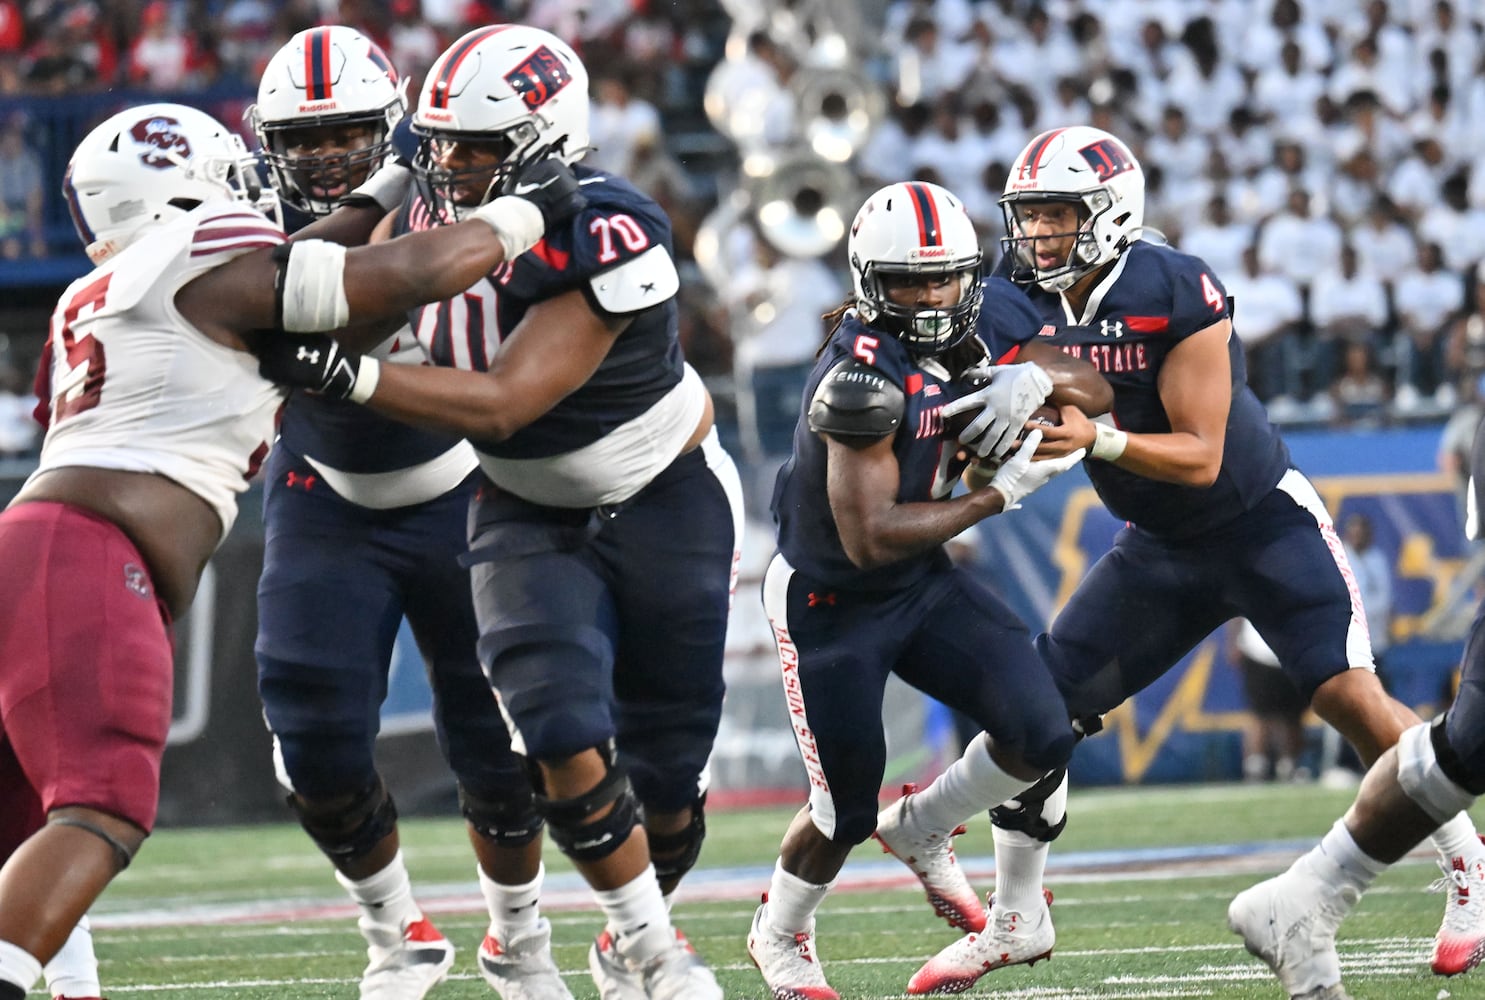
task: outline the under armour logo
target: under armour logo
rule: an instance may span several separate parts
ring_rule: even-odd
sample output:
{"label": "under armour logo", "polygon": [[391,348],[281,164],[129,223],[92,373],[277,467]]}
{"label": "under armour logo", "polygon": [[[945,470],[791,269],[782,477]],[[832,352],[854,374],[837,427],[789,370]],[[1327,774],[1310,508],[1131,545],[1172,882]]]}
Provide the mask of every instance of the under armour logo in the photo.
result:
{"label": "under armour logo", "polygon": [[297,360],[309,362],[311,364],[319,364],[320,353],[318,349],[312,349],[305,346],[299,346],[297,352]]}
{"label": "under armour logo", "polygon": [[642,290],[646,293],[650,293],[654,292],[656,288],[656,284],[652,282],[646,282],[641,285]]}
{"label": "under armour logo", "polygon": [[300,486],[306,491],[312,490],[317,478],[314,474],[303,476],[293,470],[286,472],[285,481],[285,486],[290,489]]}
{"label": "under armour logo", "polygon": [[1100,334],[1105,337],[1122,338],[1124,330],[1124,326],[1122,322],[1117,320],[1112,321],[1108,320],[1104,320],[1100,322]]}
{"label": "under armour logo", "polygon": [[836,606],[836,595],[833,593],[818,594],[814,592],[810,592],[807,597],[808,607],[815,607],[821,604],[832,606]]}

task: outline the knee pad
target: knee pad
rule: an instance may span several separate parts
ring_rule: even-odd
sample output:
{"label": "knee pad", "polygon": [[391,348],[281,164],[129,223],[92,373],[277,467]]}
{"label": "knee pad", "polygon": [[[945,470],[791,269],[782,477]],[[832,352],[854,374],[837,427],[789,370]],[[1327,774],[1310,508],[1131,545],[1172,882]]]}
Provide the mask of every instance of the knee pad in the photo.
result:
{"label": "knee pad", "polygon": [[470,825],[482,838],[502,847],[519,847],[530,843],[541,834],[545,821],[536,808],[535,797],[529,789],[498,799],[488,799],[477,796],[460,784],[458,794],[461,813]]}
{"label": "knee pad", "polygon": [[1442,742],[1448,756],[1454,756],[1443,737],[1443,715],[1433,723],[1416,725],[1404,731],[1396,745],[1398,783],[1406,795],[1428,815],[1442,824],[1474,803],[1474,795],[1444,772],[1437,747]]}
{"label": "knee pad", "polygon": [[[1060,835],[1067,823],[1065,782],[1067,771],[1063,768],[1057,768],[1015,798],[989,811],[993,824],[1000,829],[1020,832],[1038,841],[1050,843]],[[1048,821],[1047,816],[1061,814],[1055,821]]]}
{"label": "knee pad", "polygon": [[678,880],[693,868],[698,860],[706,834],[705,813],[706,793],[703,792],[691,806],[692,814],[691,822],[680,832],[664,834],[647,832],[652,864],[658,877],[662,882],[672,879]]}
{"label": "knee pad", "polygon": [[121,872],[129,866],[140,845],[129,846],[99,825],[84,818],[70,815],[56,815],[47,820],[47,825],[66,826],[82,830],[102,840],[112,851],[115,862],[116,873]]}
{"label": "knee pad", "polygon": [[351,861],[368,853],[396,828],[397,812],[394,802],[381,779],[377,779],[348,800],[333,807],[323,807],[303,800],[295,793],[287,797],[288,804],[295,812],[301,825],[323,853],[335,863]]}
{"label": "knee pad", "polygon": [[[566,799],[553,799],[539,793],[534,796],[535,810],[545,819],[553,841],[566,856],[576,861],[597,861],[614,853],[628,838],[639,821],[639,806],[626,773],[615,765],[611,750],[600,746],[599,750],[608,769],[603,779],[592,789],[581,795]],[[602,818],[588,822],[591,815],[612,804],[612,808]]]}

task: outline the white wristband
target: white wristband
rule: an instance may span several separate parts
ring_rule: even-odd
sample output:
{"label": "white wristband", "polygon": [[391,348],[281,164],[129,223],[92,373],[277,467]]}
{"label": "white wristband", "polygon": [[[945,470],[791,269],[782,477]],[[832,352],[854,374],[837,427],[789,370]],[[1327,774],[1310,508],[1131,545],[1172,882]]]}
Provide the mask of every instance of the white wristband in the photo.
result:
{"label": "white wristband", "polygon": [[1127,446],[1128,436],[1126,432],[1102,423],[1095,423],[1095,438],[1088,453],[1090,457],[1113,463],[1123,454]]}
{"label": "white wristband", "polygon": [[352,191],[348,197],[360,196],[371,199],[385,212],[391,212],[402,204],[412,179],[411,171],[400,163],[390,160],[358,187]]}
{"label": "white wristband", "polygon": [[517,196],[507,195],[499,197],[477,209],[469,218],[482,220],[494,230],[505,251],[505,260],[511,261],[536,245],[543,237],[545,230],[545,221],[540,210],[534,203]]}
{"label": "white wristband", "polygon": [[374,393],[379,382],[381,363],[376,359],[370,357],[362,356],[359,363],[356,380],[347,398],[351,403],[364,404]]}

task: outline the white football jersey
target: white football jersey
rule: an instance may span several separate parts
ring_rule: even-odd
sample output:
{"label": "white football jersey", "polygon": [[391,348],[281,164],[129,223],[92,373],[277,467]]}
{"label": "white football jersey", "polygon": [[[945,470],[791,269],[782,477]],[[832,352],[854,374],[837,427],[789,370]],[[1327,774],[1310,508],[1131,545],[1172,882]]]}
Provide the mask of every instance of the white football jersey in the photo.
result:
{"label": "white football jersey", "polygon": [[255,357],[213,341],[185,320],[174,306],[175,295],[189,280],[248,251],[285,242],[282,228],[248,208],[224,201],[207,203],[138,240],[67,289],[52,316],[50,331],[50,421],[36,474],[59,467],[81,466],[161,474],[199,495],[219,513],[225,537],[237,514],[237,499],[267,453],[283,393],[259,375]]}

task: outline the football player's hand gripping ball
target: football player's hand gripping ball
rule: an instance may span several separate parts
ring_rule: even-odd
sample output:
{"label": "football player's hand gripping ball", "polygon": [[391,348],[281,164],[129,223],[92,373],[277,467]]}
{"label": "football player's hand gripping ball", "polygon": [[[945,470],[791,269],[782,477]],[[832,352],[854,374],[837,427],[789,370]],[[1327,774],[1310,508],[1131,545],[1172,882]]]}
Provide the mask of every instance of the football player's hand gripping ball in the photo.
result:
{"label": "football player's hand gripping ball", "polygon": [[981,458],[1000,459],[1010,452],[1032,413],[1044,403],[1053,388],[1051,378],[1034,362],[990,368],[988,384],[944,406],[941,414],[945,418],[976,409],[981,410],[960,433],[958,440]]}
{"label": "football player's hand gripping ball", "polygon": [[988,486],[997,489],[1004,498],[1003,512],[1020,506],[1020,502],[1052,479],[1078,464],[1085,457],[1085,449],[1081,449],[1060,458],[1036,461],[1032,458],[1042,439],[1042,430],[1036,429],[1028,433],[1020,448],[997,469]]}

